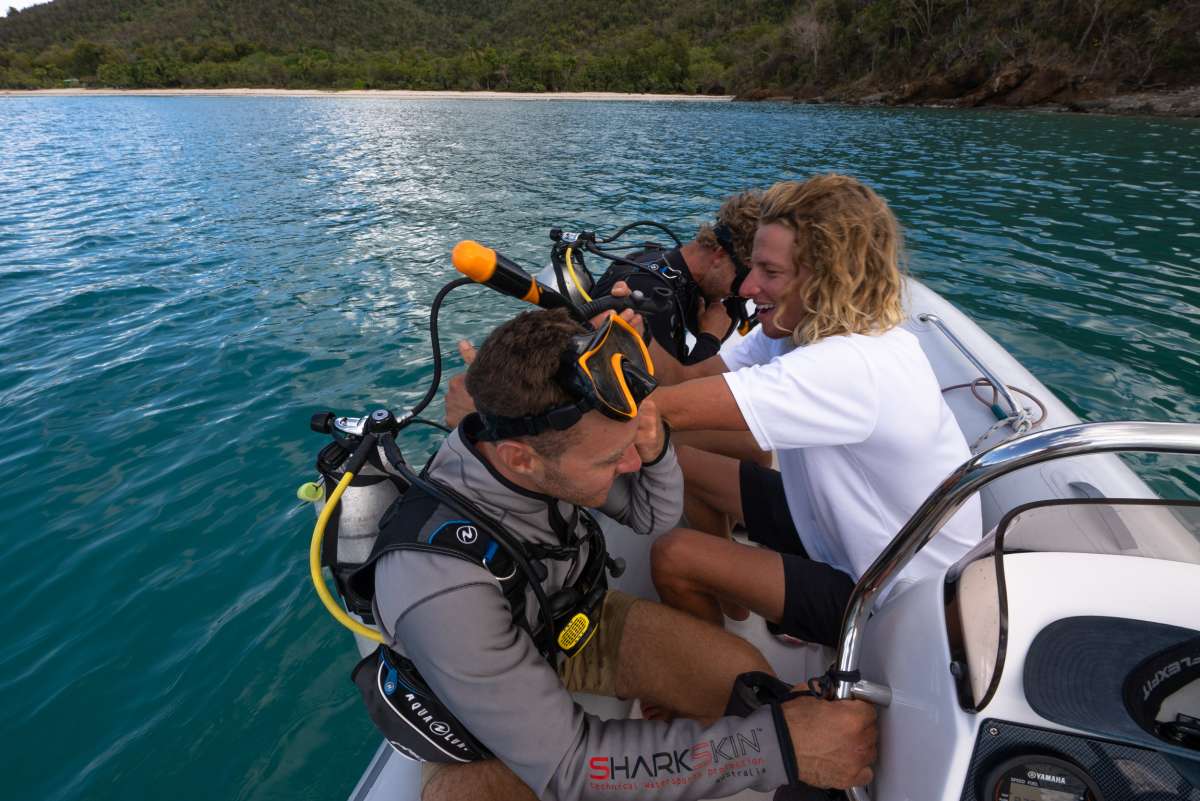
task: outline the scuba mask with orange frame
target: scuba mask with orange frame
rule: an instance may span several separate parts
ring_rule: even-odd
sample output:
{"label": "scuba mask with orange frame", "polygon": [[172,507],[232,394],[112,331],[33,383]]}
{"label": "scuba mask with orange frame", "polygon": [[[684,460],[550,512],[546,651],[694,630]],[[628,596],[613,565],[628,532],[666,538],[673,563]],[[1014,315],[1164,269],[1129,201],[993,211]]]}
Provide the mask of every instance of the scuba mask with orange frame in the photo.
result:
{"label": "scuba mask with orange frame", "polygon": [[576,336],[561,356],[562,364],[555,379],[578,401],[550,409],[540,414],[522,417],[504,417],[480,412],[485,428],[483,439],[496,440],[520,436],[533,436],[549,430],[565,430],[578,423],[588,411],[595,410],[615,420],[622,421],[636,418],[640,402],[656,388],[653,364],[645,342],[631,324],[614,313],[597,330]]}

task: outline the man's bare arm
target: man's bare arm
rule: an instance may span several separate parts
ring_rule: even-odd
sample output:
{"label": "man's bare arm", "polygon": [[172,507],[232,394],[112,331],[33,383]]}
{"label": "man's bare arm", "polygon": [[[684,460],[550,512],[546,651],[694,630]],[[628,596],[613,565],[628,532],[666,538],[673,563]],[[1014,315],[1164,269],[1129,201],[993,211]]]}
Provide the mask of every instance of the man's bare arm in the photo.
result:
{"label": "man's bare arm", "polygon": [[683,431],[703,429],[726,431],[748,431],[748,425],[724,378],[720,375],[711,375],[673,386],[657,388],[651,395],[661,416],[665,418],[673,429]]}
{"label": "man's bare arm", "polygon": [[691,365],[679,365],[680,382],[719,375],[728,372],[728,368],[719,353],[709,358]]}

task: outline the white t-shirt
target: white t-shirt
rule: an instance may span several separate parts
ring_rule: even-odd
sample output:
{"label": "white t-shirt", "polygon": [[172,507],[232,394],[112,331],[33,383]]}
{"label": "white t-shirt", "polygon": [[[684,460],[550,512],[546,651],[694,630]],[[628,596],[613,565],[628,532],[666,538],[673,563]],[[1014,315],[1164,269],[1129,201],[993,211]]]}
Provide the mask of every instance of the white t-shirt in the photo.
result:
{"label": "white t-shirt", "polygon": [[[935,375],[915,336],[899,327],[878,335],[855,334],[829,337],[811,345],[796,348],[789,339],[768,339],[759,327],[735,345],[722,350],[721,357],[730,370],[724,377],[759,447],[776,451],[790,512],[808,555],[858,579],[939,483],[972,455],[942,395]],[[912,580],[948,567],[981,539],[982,519],[977,495],[921,550],[899,577]]]}

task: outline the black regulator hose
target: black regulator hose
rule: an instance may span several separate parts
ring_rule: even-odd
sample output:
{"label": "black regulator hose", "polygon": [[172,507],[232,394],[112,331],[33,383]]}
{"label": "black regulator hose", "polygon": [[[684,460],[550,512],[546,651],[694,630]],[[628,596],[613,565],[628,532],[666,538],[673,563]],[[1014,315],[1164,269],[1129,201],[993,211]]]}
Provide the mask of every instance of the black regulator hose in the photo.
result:
{"label": "black regulator hose", "polygon": [[[450,282],[442,287],[436,295],[431,308],[429,324],[434,370],[430,386],[426,393],[408,413],[408,418],[412,420],[424,410],[434,398],[440,386],[442,367],[442,358],[438,328],[438,317],[441,306],[446,296],[453,290],[459,287],[476,283],[470,278],[461,278]],[[444,429],[444,427],[430,421],[421,420],[420,422]]]}
{"label": "black regulator hose", "polygon": [[659,229],[665,233],[670,237],[677,247],[682,245],[681,241],[675,233],[668,227],[664,224],[648,220],[640,220],[628,224],[622,227],[615,233],[605,238],[600,240],[600,244],[607,244],[612,242],[619,238],[627,232],[632,229],[640,227],[651,227]]}
{"label": "black regulator hose", "polygon": [[417,417],[412,417],[407,420],[407,424],[419,424],[429,426],[438,429],[443,432],[450,433],[453,429],[443,424],[435,421]]}
{"label": "black regulator hose", "polygon": [[591,242],[587,242],[584,246],[586,251],[606,260],[631,266],[637,268],[645,268],[644,264],[633,260],[625,256],[615,254],[607,250],[603,249]]}
{"label": "black regulator hose", "polygon": [[628,295],[620,297],[606,296],[579,306],[579,312],[584,319],[589,319],[606,311],[620,312],[626,309],[632,309],[640,313],[662,313],[670,310],[674,294],[666,287],[654,287],[648,294],[640,290],[634,290]]}

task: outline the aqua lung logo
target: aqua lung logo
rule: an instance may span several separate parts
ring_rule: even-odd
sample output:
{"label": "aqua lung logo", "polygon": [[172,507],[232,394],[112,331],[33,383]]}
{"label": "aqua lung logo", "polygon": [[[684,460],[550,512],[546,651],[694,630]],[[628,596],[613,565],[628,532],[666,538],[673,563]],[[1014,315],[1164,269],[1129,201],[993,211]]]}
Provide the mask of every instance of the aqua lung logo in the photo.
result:
{"label": "aqua lung logo", "polygon": [[467,745],[459,738],[454,736],[450,725],[433,717],[431,713],[414,694],[408,693],[404,697],[416,717],[427,725],[432,734],[449,745],[465,752],[469,750]]}
{"label": "aqua lung logo", "polygon": [[589,778],[594,781],[610,781],[656,779],[668,775],[686,774],[761,753],[759,734],[763,729],[756,728],[747,735],[739,733],[716,740],[703,741],[688,748],[633,757],[593,756],[588,759]]}
{"label": "aqua lung logo", "polygon": [[465,525],[458,528],[456,534],[458,540],[465,545],[472,545],[478,538],[478,532],[474,526]]}
{"label": "aqua lung logo", "polygon": [[1051,774],[1047,774],[1032,770],[1027,771],[1027,777],[1030,779],[1059,784],[1067,784],[1067,779],[1064,777]]}

